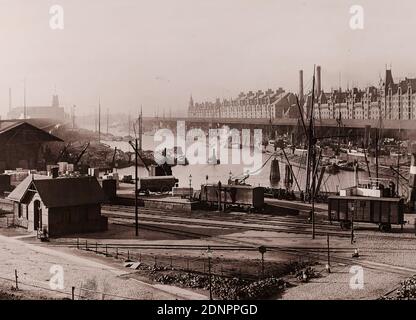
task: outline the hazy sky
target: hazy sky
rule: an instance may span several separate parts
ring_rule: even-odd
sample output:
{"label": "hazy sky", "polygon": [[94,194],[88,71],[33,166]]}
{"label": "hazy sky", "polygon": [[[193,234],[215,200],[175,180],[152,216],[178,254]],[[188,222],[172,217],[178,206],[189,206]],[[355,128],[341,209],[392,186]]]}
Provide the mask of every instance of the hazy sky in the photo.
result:
{"label": "hazy sky", "polygon": [[[104,108],[108,107],[112,111],[133,110],[142,103],[145,114],[151,115],[158,109],[185,110],[191,93],[195,101],[234,97],[241,91],[283,87],[287,90],[297,90],[298,70],[303,67],[305,74],[305,87],[311,78],[313,64],[321,64],[323,71],[322,76],[324,90],[338,86],[340,73],[343,86],[376,84],[386,65],[392,64],[394,77],[416,76],[416,0],[389,1],[379,0],[312,0],[308,1],[290,0],[153,0],[149,1],[133,0],[0,0],[0,114],[4,115],[8,108],[8,88],[13,87],[13,105],[23,105],[23,78],[27,79],[27,105],[50,105],[55,86],[64,106],[77,105],[77,113],[90,113],[100,97]],[[52,30],[49,26],[49,7],[56,3],[64,8],[65,30]],[[350,7],[356,3],[364,7],[364,30],[353,30],[349,28]]]}

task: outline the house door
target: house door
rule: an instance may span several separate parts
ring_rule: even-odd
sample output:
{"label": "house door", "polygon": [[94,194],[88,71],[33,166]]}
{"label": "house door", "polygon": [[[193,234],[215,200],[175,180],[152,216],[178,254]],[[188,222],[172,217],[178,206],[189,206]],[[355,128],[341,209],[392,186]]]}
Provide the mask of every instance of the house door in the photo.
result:
{"label": "house door", "polygon": [[42,218],[41,205],[39,200],[35,200],[34,203],[34,230],[38,230],[42,225]]}

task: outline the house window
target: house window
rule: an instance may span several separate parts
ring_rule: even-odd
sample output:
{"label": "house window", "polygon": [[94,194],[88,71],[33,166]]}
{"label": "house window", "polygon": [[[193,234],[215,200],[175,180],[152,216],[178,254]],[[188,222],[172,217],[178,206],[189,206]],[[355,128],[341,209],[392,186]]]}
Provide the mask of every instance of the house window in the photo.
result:
{"label": "house window", "polygon": [[19,203],[18,206],[18,217],[21,218],[22,216],[22,204]]}

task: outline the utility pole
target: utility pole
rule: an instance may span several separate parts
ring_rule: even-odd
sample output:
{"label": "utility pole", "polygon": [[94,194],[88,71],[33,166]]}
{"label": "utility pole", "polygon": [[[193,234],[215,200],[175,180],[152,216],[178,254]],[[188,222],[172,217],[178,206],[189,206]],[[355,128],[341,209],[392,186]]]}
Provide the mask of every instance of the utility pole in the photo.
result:
{"label": "utility pole", "polygon": [[128,118],[128,135],[130,138],[131,132],[131,116],[129,111]]}
{"label": "utility pole", "polygon": [[265,271],[264,260],[264,254],[266,253],[267,249],[265,246],[260,246],[258,249],[261,255],[261,265],[262,263],[261,268],[262,268],[261,273],[262,279],[264,279],[265,272],[263,271]]}
{"label": "utility pole", "polygon": [[[399,128],[399,138],[400,140],[398,149],[397,162],[397,170],[398,174],[400,171],[400,161],[401,145],[401,131]],[[396,197],[399,197],[399,187],[400,179],[399,174],[398,175],[397,173],[396,184]]]}
{"label": "utility pole", "polygon": [[379,177],[378,168],[378,137],[379,133],[378,128],[376,128],[376,132],[375,147],[375,152],[376,168],[376,179],[380,178]]}
{"label": "utility pole", "polygon": [[138,236],[138,140],[136,137],[135,142],[135,234],[137,238]]}
{"label": "utility pole", "polygon": [[109,133],[109,110],[107,107],[106,112],[106,132],[108,136]]}
{"label": "utility pole", "polygon": [[327,232],[327,262],[329,268],[330,266],[330,248],[329,239],[329,235]]}
{"label": "utility pole", "polygon": [[211,267],[212,251],[208,245],[207,252],[208,260],[209,284],[209,299],[212,300],[213,300],[212,289],[212,276]]}
{"label": "utility pole", "polygon": [[101,140],[101,109],[100,98],[99,100],[98,121],[98,142],[102,141]]}
{"label": "utility pole", "polygon": [[26,78],[24,78],[24,119],[26,119],[27,115],[26,97]]}
{"label": "utility pole", "polygon": [[142,151],[142,143],[143,127],[143,122],[142,105],[141,108],[139,118],[139,150]]}

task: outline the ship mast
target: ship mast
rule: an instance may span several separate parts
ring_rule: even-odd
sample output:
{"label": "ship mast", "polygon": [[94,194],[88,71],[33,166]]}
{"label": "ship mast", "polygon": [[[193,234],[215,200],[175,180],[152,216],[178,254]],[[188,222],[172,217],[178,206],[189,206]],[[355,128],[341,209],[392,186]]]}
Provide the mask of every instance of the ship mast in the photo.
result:
{"label": "ship mast", "polygon": [[308,197],[310,202],[313,194],[311,191],[311,173],[313,173],[315,168],[314,149],[315,140],[314,133],[314,124],[313,117],[314,113],[315,85],[315,66],[314,68],[313,77],[313,81],[311,99],[311,103],[309,115],[309,124],[307,134],[308,139],[307,150],[307,154],[306,171],[307,169],[306,182],[305,193]]}

